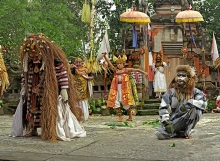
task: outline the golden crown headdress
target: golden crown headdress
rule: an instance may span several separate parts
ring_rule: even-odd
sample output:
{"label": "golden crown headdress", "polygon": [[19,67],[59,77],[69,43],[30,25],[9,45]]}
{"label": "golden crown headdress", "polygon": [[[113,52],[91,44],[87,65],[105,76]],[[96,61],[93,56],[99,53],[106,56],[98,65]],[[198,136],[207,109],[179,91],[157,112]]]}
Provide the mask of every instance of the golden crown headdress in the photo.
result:
{"label": "golden crown headdress", "polygon": [[159,53],[156,53],[156,57],[162,57],[163,56],[161,52],[157,52]]}
{"label": "golden crown headdress", "polygon": [[127,58],[126,54],[125,56],[124,54],[121,58],[120,54],[117,58],[114,54],[113,59],[113,61],[117,63],[122,62],[126,62]]}
{"label": "golden crown headdress", "polygon": [[78,56],[74,58],[74,62],[82,62],[83,60],[83,58],[79,56]]}
{"label": "golden crown headdress", "polygon": [[114,54],[113,57],[113,61],[117,63],[122,62],[126,62],[127,58],[125,51],[124,49],[122,52],[122,57],[120,54],[117,58]]}

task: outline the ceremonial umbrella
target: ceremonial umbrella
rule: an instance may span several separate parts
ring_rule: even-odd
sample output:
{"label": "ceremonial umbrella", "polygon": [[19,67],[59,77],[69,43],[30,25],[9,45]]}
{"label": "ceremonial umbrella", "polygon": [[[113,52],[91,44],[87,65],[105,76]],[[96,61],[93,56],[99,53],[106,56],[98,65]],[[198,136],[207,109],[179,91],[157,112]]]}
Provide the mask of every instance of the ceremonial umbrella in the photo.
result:
{"label": "ceremonial umbrella", "polygon": [[192,37],[192,40],[197,50],[196,42],[195,44],[194,36],[193,36],[191,28],[190,23],[199,22],[205,21],[204,20],[202,16],[198,11],[190,10],[189,6],[188,9],[184,11],[179,12],[176,16],[175,22],[180,23],[188,23],[189,28],[191,37]]}
{"label": "ceremonial umbrella", "polygon": [[120,21],[122,22],[126,22],[131,23],[133,24],[132,37],[133,41],[132,42],[132,47],[136,48],[138,47],[137,40],[137,35],[135,27],[136,24],[146,24],[150,23],[150,19],[148,15],[145,13],[138,11],[136,11],[136,7],[134,4],[134,8],[133,11],[131,11],[125,12],[120,15]]}
{"label": "ceremonial umbrella", "polygon": [[199,22],[204,21],[204,20],[201,14],[197,11],[191,10],[190,9],[183,11],[179,12],[176,16],[176,22],[179,23],[186,23],[195,22]]}

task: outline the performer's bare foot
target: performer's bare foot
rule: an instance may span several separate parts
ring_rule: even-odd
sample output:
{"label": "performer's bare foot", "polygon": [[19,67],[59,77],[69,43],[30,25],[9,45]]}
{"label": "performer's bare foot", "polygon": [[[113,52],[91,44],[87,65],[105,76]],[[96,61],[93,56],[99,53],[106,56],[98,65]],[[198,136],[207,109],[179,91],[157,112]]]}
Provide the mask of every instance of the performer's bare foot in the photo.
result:
{"label": "performer's bare foot", "polygon": [[27,137],[38,136],[38,134],[37,129],[33,129],[30,133],[28,133],[25,135],[23,136]]}
{"label": "performer's bare foot", "polygon": [[123,122],[123,120],[124,122],[123,117],[118,117],[120,118],[116,121],[119,122]]}
{"label": "performer's bare foot", "polygon": [[126,121],[132,121],[132,118],[127,118]]}
{"label": "performer's bare foot", "polygon": [[192,139],[192,136],[190,135],[185,137],[187,139]]}

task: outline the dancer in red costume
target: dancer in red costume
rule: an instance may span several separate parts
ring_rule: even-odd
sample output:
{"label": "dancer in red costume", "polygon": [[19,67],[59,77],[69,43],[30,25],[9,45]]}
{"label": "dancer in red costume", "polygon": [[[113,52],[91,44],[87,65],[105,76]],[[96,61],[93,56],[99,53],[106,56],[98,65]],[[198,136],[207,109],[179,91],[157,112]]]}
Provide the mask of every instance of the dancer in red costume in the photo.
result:
{"label": "dancer in red costume", "polygon": [[113,56],[113,61],[116,63],[117,67],[114,67],[110,61],[106,56],[106,53],[104,53],[104,57],[107,62],[114,73],[114,77],[112,81],[110,90],[108,98],[107,107],[116,109],[117,113],[117,114],[119,117],[118,122],[123,122],[122,112],[120,108],[120,104],[122,104],[123,108],[128,111],[128,113],[129,117],[125,120],[130,121],[132,121],[132,111],[130,107],[131,105],[135,105],[134,99],[133,97],[131,85],[130,81],[129,76],[131,72],[139,72],[145,75],[147,79],[148,75],[148,73],[143,71],[139,69],[131,68],[125,68],[125,64],[127,59],[126,55],[123,53],[123,56],[118,56],[118,58],[115,56]]}

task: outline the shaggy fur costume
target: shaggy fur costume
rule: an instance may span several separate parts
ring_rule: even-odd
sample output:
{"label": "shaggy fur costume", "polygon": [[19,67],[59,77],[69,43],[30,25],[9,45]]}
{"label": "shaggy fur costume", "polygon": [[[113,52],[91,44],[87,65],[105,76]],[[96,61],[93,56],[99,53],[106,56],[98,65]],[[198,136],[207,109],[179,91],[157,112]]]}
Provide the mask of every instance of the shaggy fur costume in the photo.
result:
{"label": "shaggy fur costume", "polygon": [[[56,44],[43,34],[40,33],[35,35],[33,34],[28,36],[21,46],[20,50],[22,66],[23,66],[24,74],[27,72],[27,67],[28,61],[27,56],[30,56],[31,52],[28,51],[33,49],[38,55],[38,58],[41,58],[42,64],[44,64],[43,71],[44,72],[42,80],[44,80],[42,87],[43,87],[42,99],[41,114],[40,118],[41,134],[41,138],[44,140],[55,141],[59,139],[56,132],[56,121],[58,113],[57,104],[58,106],[58,96],[60,93],[56,76],[55,67],[55,58],[62,62],[67,72],[69,82],[69,87],[67,91],[68,95],[68,102],[70,106],[71,110],[78,120],[79,122],[82,118],[82,114],[79,108],[76,107],[76,103],[79,99],[77,91],[75,87],[75,82],[71,73],[68,61],[65,54],[63,50],[56,45]],[[27,92],[27,85],[28,81],[26,76],[25,80],[26,94]]]}

